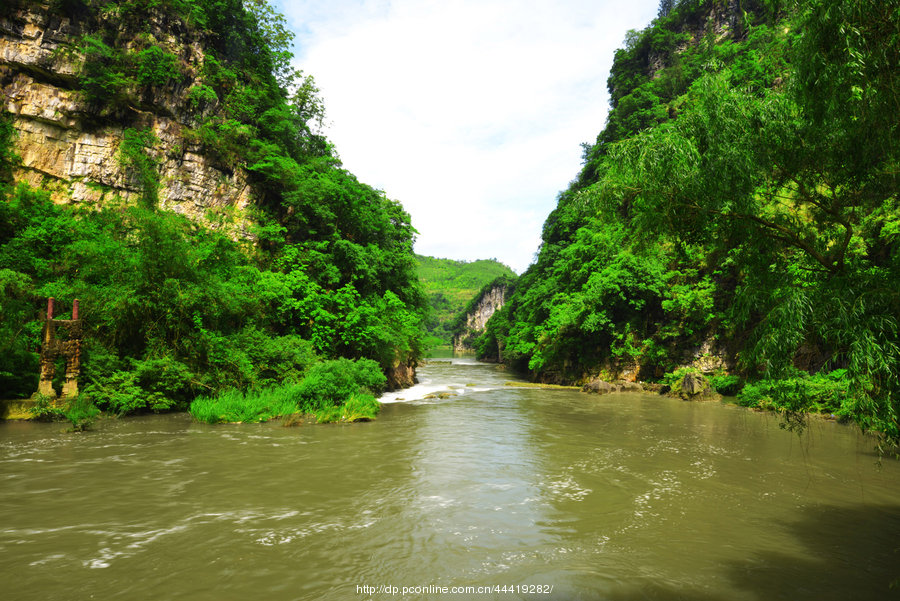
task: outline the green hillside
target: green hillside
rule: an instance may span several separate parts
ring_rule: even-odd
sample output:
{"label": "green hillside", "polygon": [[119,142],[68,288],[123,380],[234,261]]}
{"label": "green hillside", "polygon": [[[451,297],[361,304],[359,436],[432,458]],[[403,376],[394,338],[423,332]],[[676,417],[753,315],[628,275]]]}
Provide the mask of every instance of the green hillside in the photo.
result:
{"label": "green hillside", "polygon": [[502,276],[516,278],[513,270],[495,259],[479,260],[470,262],[416,255],[416,268],[420,283],[427,297],[430,310],[426,323],[427,342],[433,345],[441,345],[450,344],[454,319],[463,311],[472,298],[480,292],[484,285]]}
{"label": "green hillside", "polygon": [[[0,60],[1,85],[41,78],[33,93],[70,99],[56,127],[68,127],[73,141],[85,131],[103,140],[120,140],[105,167],[112,173],[104,181],[58,175],[52,185],[28,186],[26,163],[46,149],[28,142],[28,115],[0,109],[0,392],[7,397],[26,397],[38,388],[41,311],[50,295],[69,305],[80,298],[85,327],[78,403],[119,414],[185,408],[203,399],[206,421],[249,421],[296,412],[315,412],[327,420],[370,417],[379,409],[375,397],[388,385],[412,384],[411,368],[420,354],[424,298],[415,276],[410,217],[401,206],[344,169],[333,146],[317,131],[325,112],[312,78],[291,68],[291,37],[284,20],[267,2],[232,0],[76,0],[48,3],[4,2],[0,14],[14,25],[7,34],[72,24],[52,35],[58,46],[38,67]],[[223,214],[240,213],[248,231],[208,228],[203,214],[192,220],[166,208],[179,188],[161,169],[189,178],[200,164],[221,187],[233,177],[247,182],[246,207],[225,206]],[[81,184],[104,192],[104,202],[54,203],[51,194],[65,197]],[[57,389],[65,367],[59,357],[55,376]]]}
{"label": "green hillside", "polygon": [[813,410],[851,420],[898,440],[900,401],[900,236],[900,1],[862,0],[744,1],[672,0],[661,2],[659,16],[644,31],[628,33],[625,47],[618,51],[608,81],[612,105],[606,126],[585,152],[584,167],[545,222],[538,260],[520,277],[515,293],[484,334],[503,344],[505,360],[539,380],[565,382],[628,376],[674,384],[685,370],[703,370],[720,392],[739,393],[742,404],[793,413]]}

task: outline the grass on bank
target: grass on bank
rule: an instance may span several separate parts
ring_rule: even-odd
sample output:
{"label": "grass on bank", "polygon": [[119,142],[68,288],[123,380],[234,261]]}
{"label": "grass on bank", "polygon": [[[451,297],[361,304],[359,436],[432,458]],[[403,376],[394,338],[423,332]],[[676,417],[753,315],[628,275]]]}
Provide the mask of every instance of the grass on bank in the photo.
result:
{"label": "grass on bank", "polygon": [[196,420],[211,424],[240,422],[247,423],[262,422],[277,418],[303,414],[314,415],[317,422],[321,423],[362,421],[374,419],[380,410],[380,405],[374,395],[363,393],[352,394],[340,404],[328,403],[315,407],[301,401],[298,383],[245,392],[231,389],[212,397],[199,397],[190,405],[190,413]]}
{"label": "grass on bank", "polygon": [[[298,416],[311,415],[320,423],[364,421],[374,419],[381,409],[377,397],[385,389],[386,379],[377,362],[367,359],[351,360],[342,358],[335,360],[327,360],[314,364],[300,381],[247,390],[227,389],[215,395],[198,397],[191,403],[189,411],[196,420],[212,424],[241,422],[248,423],[260,422],[282,417],[295,424]],[[91,393],[84,392],[64,403],[56,403],[49,397],[39,396],[30,412],[33,419],[44,421],[71,421],[73,431],[86,431],[101,413],[95,404]]]}
{"label": "grass on bank", "polygon": [[62,403],[57,403],[48,396],[38,395],[35,404],[30,410],[31,418],[40,421],[67,421],[71,423],[73,432],[87,431],[102,412],[97,408],[88,394],[83,393]]}
{"label": "grass on bank", "polygon": [[365,359],[354,361],[345,358],[315,364],[300,382],[244,391],[230,389],[213,396],[199,397],[192,402],[189,411],[195,419],[206,423],[257,422],[300,414],[314,415],[318,423],[363,421],[374,419],[380,410],[380,405],[376,398],[384,389],[387,380],[376,362]]}
{"label": "grass on bank", "polygon": [[211,397],[197,397],[190,406],[190,413],[196,420],[212,424],[223,422],[259,422],[300,412],[296,392],[297,384],[278,387],[272,387],[259,390],[243,392],[235,389],[229,389]]}

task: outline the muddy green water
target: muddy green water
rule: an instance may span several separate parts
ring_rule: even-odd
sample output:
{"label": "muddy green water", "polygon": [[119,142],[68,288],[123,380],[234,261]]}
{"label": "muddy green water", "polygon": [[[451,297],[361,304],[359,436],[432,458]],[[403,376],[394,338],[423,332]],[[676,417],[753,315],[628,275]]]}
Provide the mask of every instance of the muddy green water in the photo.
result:
{"label": "muddy green water", "polygon": [[[373,423],[285,428],[278,424],[209,426],[192,422],[188,415],[165,415],[105,421],[86,434],[67,434],[53,424],[7,423],[0,425],[0,598],[7,600],[226,600],[503,599],[876,600],[900,598],[889,582],[900,577],[900,464],[890,459],[878,466],[869,441],[849,427],[816,420],[802,439],[779,428],[778,418],[716,403],[687,403],[651,395],[592,396],[576,392],[515,389],[502,386],[511,376],[493,366],[455,359],[420,368],[421,386],[388,397],[381,417]],[[553,586],[550,594],[402,594],[402,587],[513,586],[527,584]],[[452,388],[459,396],[421,401],[425,394]],[[397,587],[397,594],[362,592],[381,585]]]}

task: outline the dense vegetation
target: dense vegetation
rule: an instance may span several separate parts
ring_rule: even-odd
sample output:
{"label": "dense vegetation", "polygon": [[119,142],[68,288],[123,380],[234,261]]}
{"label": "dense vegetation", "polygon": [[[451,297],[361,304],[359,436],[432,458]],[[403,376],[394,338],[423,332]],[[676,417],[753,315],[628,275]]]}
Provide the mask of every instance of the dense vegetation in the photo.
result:
{"label": "dense vegetation", "polygon": [[[56,0],[51,9],[78,22],[85,34],[74,42],[85,61],[77,83],[98,124],[117,124],[125,130],[118,161],[140,191],[140,203],[113,202],[90,208],[54,205],[45,191],[13,184],[15,132],[7,115],[0,120],[0,386],[4,396],[27,396],[36,391],[41,310],[47,296],[80,300],[87,329],[82,385],[85,397],[103,409],[118,413],[186,407],[196,396],[226,399],[278,396],[277,387],[300,387],[290,411],[315,411],[331,420],[342,413],[331,409],[352,398],[368,417],[392,367],[413,362],[421,354],[425,298],[417,281],[412,247],[414,232],[402,207],[344,170],[333,148],[314,128],[325,114],[312,79],[290,68],[290,35],[265,0]],[[255,243],[238,241],[159,208],[158,158],[165,150],[138,117],[167,86],[175,88],[190,78],[195,77],[188,92],[186,142],[198,145],[226,170],[241,167],[249,172],[258,202],[253,209]],[[166,30],[204,43],[204,63],[187,65],[158,43],[160,23]],[[246,419],[214,412],[217,419]],[[341,392],[314,396],[312,389]],[[271,407],[258,413],[271,417]],[[2,8],[14,12],[16,2]]]}
{"label": "dense vegetation", "polygon": [[430,311],[425,323],[428,345],[449,345],[454,332],[454,328],[457,321],[485,285],[499,278],[515,278],[515,273],[507,266],[494,259],[478,260],[470,262],[416,255],[417,273],[427,298]]}
{"label": "dense vegetation", "polygon": [[705,348],[723,355],[731,372],[727,387],[748,382],[740,397],[745,404],[791,411],[820,410],[847,417],[896,441],[900,438],[900,334],[900,197],[900,2],[896,0],[741,0],[736,13],[718,0],[662,1],[658,18],[642,32],[629,32],[624,49],[618,50],[609,80],[611,108],[605,129],[585,151],[583,169],[545,222],[538,259],[521,277],[511,301],[490,323],[486,336],[501,341],[506,361],[544,380],[579,381],[598,373],[610,376],[626,365],[637,366],[641,379],[657,380],[687,364]]}

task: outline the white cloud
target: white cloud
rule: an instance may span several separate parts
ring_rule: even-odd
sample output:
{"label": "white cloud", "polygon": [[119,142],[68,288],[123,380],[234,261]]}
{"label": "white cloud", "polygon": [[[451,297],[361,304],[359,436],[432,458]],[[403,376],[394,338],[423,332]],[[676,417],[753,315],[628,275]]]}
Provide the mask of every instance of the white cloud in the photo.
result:
{"label": "white cloud", "polygon": [[297,65],[314,76],[320,88],[330,124],[325,134],[333,141],[347,169],[403,204],[420,234],[415,248],[419,253],[468,260],[496,257],[521,272],[531,261],[540,241],[541,224],[555,206],[556,196],[579,173],[582,142],[592,141],[604,125],[608,104],[606,81],[615,49],[621,46],[627,29],[644,27],[655,16],[658,0],[619,1],[427,0],[280,0],[280,6],[297,35]]}

